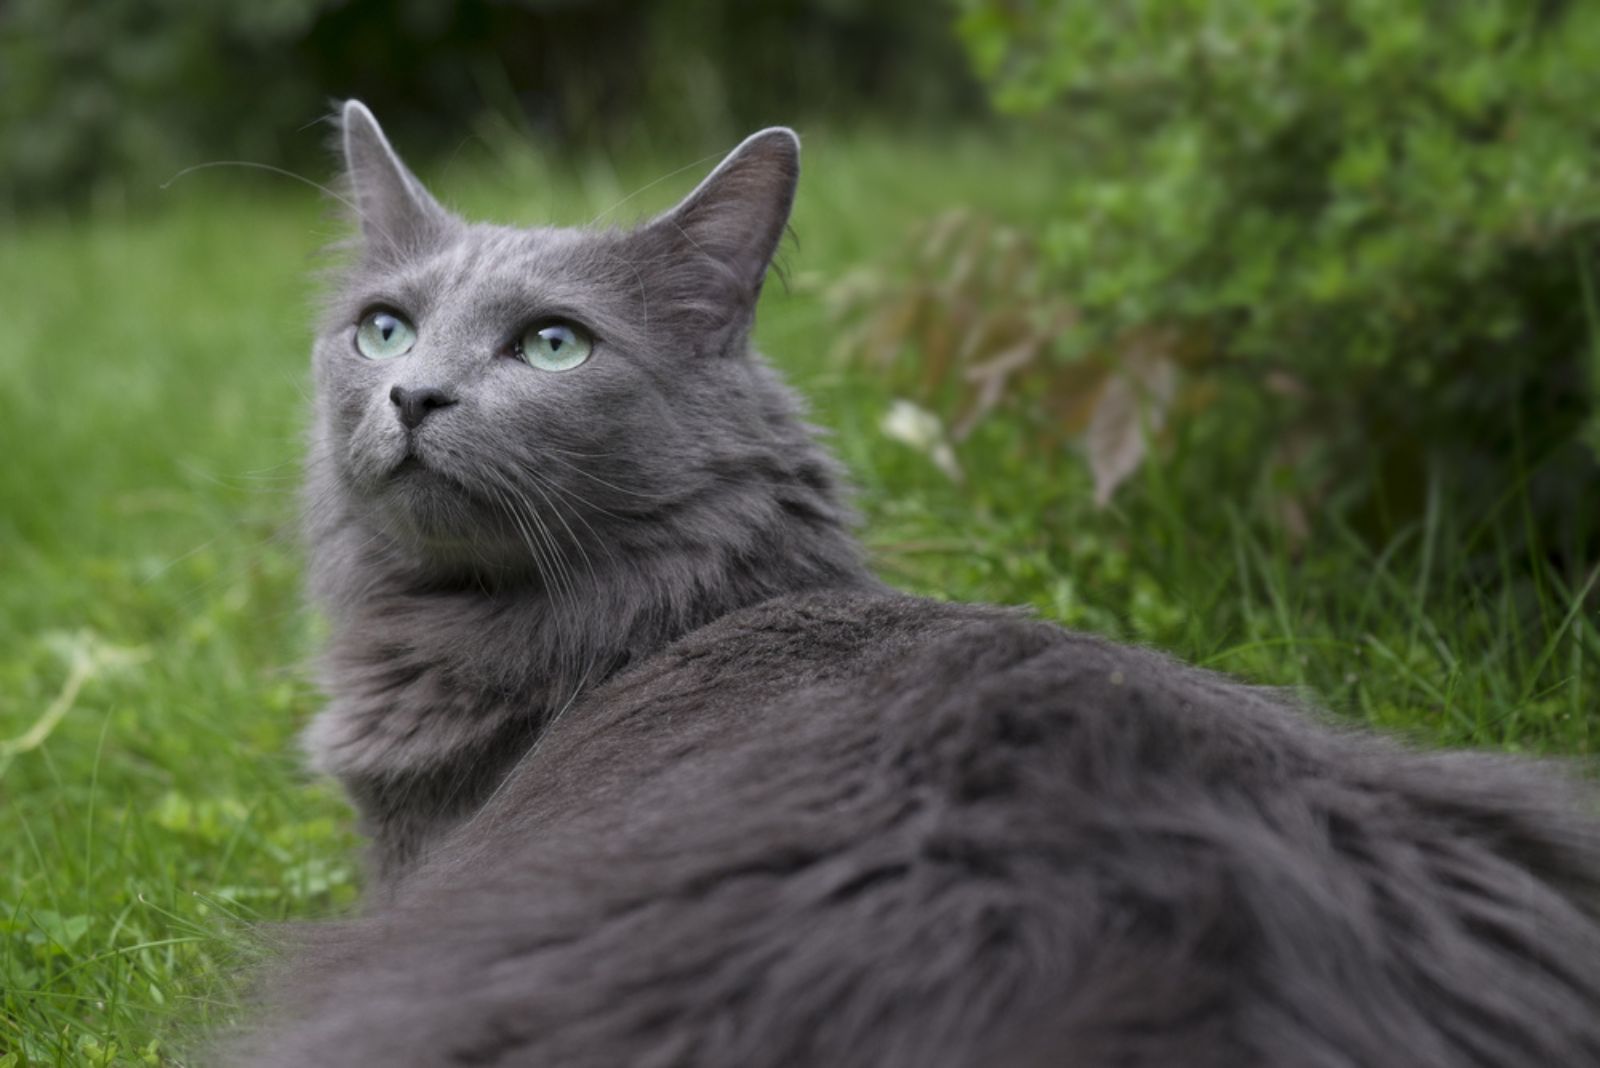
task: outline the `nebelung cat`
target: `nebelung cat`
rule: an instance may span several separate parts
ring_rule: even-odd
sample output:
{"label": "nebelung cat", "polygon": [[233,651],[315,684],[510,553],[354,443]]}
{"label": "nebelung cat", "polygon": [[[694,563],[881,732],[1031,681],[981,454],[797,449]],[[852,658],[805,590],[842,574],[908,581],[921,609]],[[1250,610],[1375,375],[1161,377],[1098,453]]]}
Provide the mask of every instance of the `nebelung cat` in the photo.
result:
{"label": "nebelung cat", "polygon": [[797,185],[798,142],[786,129],[752,135],[674,210],[631,231],[516,229],[464,223],[441,208],[397,159],[368,111],[353,101],[341,113],[345,159],[360,235],[315,341],[316,417],[308,471],[312,588],[333,624],[323,677],[331,701],[307,735],[316,765],[344,782],[372,839],[375,888],[362,918],[309,929],[238,1059],[260,1065],[823,1066],[1406,1066],[1600,1064],[1600,829],[1592,796],[1550,765],[1472,753],[1422,753],[1324,724],[1269,692],[994,608],[933,603],[886,590],[863,568],[835,465],[813,439],[789,393],[749,346],[753,313]]}

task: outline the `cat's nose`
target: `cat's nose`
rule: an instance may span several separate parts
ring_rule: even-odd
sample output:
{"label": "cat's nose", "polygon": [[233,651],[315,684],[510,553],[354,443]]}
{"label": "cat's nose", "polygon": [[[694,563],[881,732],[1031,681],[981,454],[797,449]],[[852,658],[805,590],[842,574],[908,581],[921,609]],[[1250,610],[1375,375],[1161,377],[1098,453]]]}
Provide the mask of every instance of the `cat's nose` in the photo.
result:
{"label": "cat's nose", "polygon": [[456,404],[456,399],[440,389],[432,387],[422,387],[410,389],[395,384],[390,391],[390,400],[396,406],[401,422],[409,429],[415,429],[433,410]]}

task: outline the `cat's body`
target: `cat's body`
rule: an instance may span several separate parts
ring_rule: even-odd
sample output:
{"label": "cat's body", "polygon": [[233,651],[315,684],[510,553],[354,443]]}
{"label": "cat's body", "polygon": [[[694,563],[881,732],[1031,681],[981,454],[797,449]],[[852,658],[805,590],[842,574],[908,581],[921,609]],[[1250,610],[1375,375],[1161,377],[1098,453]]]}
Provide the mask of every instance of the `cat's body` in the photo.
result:
{"label": "cat's body", "polygon": [[[777,132],[753,137],[676,211],[631,235],[473,230],[448,220],[393,157],[364,108],[343,116],[367,250],[318,347],[320,414],[312,467],[314,580],[335,626],[327,678],[333,700],[308,737],[320,766],[345,780],[374,837],[378,886],[363,918],[311,930],[244,1056],[261,1065],[1566,1065],[1600,1064],[1600,833],[1590,796],[1547,765],[1474,754],[1422,754],[1324,724],[1269,692],[993,608],[937,604],[886,591],[861,568],[831,464],[807,435],[782,387],[745,348],[749,319],[794,186],[793,138]],[[498,332],[557,308],[601,337],[587,365],[541,377],[533,365],[491,365],[472,324],[526,292]],[[442,336],[448,355],[361,364],[349,341],[367,305],[410,299],[392,277],[412,278],[417,343]],[[487,502],[541,462],[546,539],[503,523]],[[384,391],[446,381],[424,419]],[[416,484],[412,460],[442,480]]]}

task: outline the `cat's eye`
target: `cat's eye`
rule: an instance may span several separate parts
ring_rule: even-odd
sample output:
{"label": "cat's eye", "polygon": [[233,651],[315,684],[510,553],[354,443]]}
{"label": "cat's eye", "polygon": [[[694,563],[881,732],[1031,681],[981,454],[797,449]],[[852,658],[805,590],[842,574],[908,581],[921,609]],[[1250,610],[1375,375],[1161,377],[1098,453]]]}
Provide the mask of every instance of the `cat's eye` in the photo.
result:
{"label": "cat's eye", "polygon": [[417,338],[415,328],[405,318],[390,310],[379,308],[365,314],[358,325],[356,333],[356,345],[359,352],[368,359],[381,360],[402,356],[412,348]]}
{"label": "cat's eye", "polygon": [[593,338],[584,328],[574,323],[563,321],[546,321],[530,326],[522,335],[515,347],[515,354],[534,367],[549,371],[564,371],[577,367],[589,358],[593,347]]}

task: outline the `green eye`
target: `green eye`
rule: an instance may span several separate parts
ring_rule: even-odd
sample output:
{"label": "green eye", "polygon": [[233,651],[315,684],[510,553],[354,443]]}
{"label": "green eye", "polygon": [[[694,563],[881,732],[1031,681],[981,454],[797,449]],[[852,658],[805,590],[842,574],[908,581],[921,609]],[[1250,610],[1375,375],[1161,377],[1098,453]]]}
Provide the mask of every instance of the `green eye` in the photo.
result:
{"label": "green eye", "polygon": [[583,328],[575,324],[563,322],[547,322],[527,328],[518,344],[518,355],[534,367],[549,371],[565,371],[576,367],[586,361],[591,354],[593,339]]}
{"label": "green eye", "polygon": [[356,344],[360,353],[368,359],[381,360],[402,356],[412,348],[416,340],[415,328],[397,313],[381,309],[368,312],[361,320],[356,331]]}

